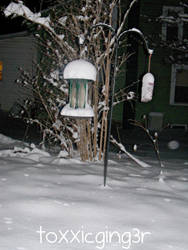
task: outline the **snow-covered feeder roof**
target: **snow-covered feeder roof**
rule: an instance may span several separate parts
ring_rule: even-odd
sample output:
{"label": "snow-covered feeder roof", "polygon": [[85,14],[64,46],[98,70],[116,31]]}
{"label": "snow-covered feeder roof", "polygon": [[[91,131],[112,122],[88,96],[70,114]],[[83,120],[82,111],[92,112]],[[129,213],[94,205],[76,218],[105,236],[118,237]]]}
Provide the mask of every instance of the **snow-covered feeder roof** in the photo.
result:
{"label": "snow-covered feeder roof", "polygon": [[63,77],[64,75],[64,79],[84,79],[96,81],[96,76],[97,72],[95,66],[89,62],[85,60],[81,59],[77,59],[79,60],[75,60],[67,64],[64,70]]}
{"label": "snow-covered feeder roof", "polygon": [[94,117],[94,112],[92,108],[91,108],[87,103],[86,108],[71,108],[69,104],[68,104],[66,105],[65,105],[61,111],[61,115],[63,116],[74,117],[87,118]]}

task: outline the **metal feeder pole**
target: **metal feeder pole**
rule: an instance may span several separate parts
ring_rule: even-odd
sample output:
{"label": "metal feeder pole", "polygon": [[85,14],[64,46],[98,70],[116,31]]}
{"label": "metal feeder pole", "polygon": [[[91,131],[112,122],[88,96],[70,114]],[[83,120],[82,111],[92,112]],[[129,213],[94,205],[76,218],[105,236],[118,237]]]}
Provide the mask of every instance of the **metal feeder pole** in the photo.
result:
{"label": "metal feeder pole", "polygon": [[117,39],[117,35],[115,33],[115,53],[114,64],[112,80],[111,87],[111,95],[109,109],[108,118],[107,133],[107,137],[105,153],[104,158],[104,186],[106,186],[107,172],[108,163],[109,155],[109,151],[110,141],[111,131],[112,117],[113,111],[114,95],[115,91],[116,75],[117,57],[118,43]]}

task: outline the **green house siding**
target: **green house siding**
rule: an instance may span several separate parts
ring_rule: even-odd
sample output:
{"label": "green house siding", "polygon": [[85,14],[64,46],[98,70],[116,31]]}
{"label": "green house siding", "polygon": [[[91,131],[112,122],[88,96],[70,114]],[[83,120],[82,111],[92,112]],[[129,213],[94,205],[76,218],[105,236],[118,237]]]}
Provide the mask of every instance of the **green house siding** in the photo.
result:
{"label": "green house siding", "polygon": [[[169,49],[165,48],[156,47],[154,49],[154,53],[152,57],[151,68],[151,73],[153,73],[155,77],[155,82],[154,93],[153,98],[151,102],[146,103],[136,102],[136,120],[140,120],[143,115],[147,115],[151,112],[162,112],[164,115],[164,124],[188,124],[188,106],[170,105],[171,74],[172,64],[164,61],[169,55]],[[152,38],[152,40],[159,39],[160,34],[161,36],[162,25],[160,22],[154,21],[155,17],[158,17],[162,15],[162,9],[164,5],[169,6],[178,6],[178,1],[155,1],[143,0],[141,5],[140,14],[140,28],[145,35],[149,34]],[[138,59],[139,70],[138,77],[147,72],[147,66],[145,63],[145,55],[141,47],[139,50],[139,61]]]}

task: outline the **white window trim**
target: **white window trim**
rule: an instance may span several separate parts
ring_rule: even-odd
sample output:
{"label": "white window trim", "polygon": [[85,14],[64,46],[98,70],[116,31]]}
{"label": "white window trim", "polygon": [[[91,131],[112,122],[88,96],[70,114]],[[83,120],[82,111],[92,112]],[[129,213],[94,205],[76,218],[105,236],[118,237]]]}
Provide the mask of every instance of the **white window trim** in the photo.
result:
{"label": "white window trim", "polygon": [[177,70],[181,69],[188,70],[188,65],[182,65],[176,64],[172,64],[171,79],[170,97],[170,105],[181,106],[188,106],[188,103],[178,103],[180,102],[176,103],[175,100],[175,95],[176,79],[176,74]]}
{"label": "white window trim", "polygon": [[[163,6],[163,17],[169,17],[168,13],[170,9],[170,11],[179,12],[182,16],[184,13],[184,8],[182,7],[177,7],[167,6]],[[166,22],[164,21],[162,25],[162,41],[166,41],[167,39],[167,34],[168,22]],[[178,40],[181,41],[182,41],[183,37],[183,21],[180,21],[178,24]]]}

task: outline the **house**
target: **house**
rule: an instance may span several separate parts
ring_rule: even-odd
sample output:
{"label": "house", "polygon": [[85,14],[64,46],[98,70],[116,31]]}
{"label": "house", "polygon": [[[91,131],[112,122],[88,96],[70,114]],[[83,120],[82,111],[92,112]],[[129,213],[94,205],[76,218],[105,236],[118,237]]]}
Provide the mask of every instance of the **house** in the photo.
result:
{"label": "house", "polygon": [[[137,8],[137,14],[136,16],[133,10],[129,18],[133,20],[131,24],[138,28],[146,35],[150,48],[155,50],[154,51],[151,62],[151,72],[155,77],[155,84],[152,102],[144,103],[137,101],[134,106],[128,107],[130,106],[125,103],[123,117],[124,127],[126,127],[129,119],[134,119],[141,122],[143,116],[146,116],[148,120],[148,125],[150,129],[160,129],[168,124],[172,127],[180,127],[187,128],[188,124],[188,21],[188,9],[181,1],[171,0],[160,0],[156,1],[142,0]],[[147,71],[148,58],[142,46],[135,45],[134,48],[138,52],[131,61],[127,63],[126,87],[127,86],[144,75]],[[140,95],[140,89],[138,85],[134,90]]]}
{"label": "house", "polygon": [[16,84],[16,79],[18,79],[20,75],[19,67],[20,67],[24,70],[26,70],[32,73],[33,69],[33,63],[36,56],[36,52],[34,38],[26,32],[19,32],[17,33],[8,34],[4,35],[0,35],[0,59],[2,70],[1,74],[2,76],[0,80],[0,109],[8,112],[16,109],[18,103],[22,104],[24,100],[29,93],[27,88],[24,88]]}
{"label": "house", "polygon": [[[3,10],[8,4],[10,1],[3,0],[1,4],[0,17],[1,28],[0,31],[0,75],[1,73],[0,82],[0,110],[2,111],[9,112],[13,109],[15,113],[18,108],[19,110],[19,104],[22,104],[25,98],[31,92],[21,87],[14,82],[20,77],[20,68],[31,73],[35,72],[34,71],[34,63],[37,57],[37,53],[36,42],[34,38],[28,31],[28,25],[24,21],[23,17],[12,18],[8,18],[4,15]],[[28,0],[27,5],[33,10],[38,11],[42,8],[46,8],[46,3],[41,3],[36,0]]]}

